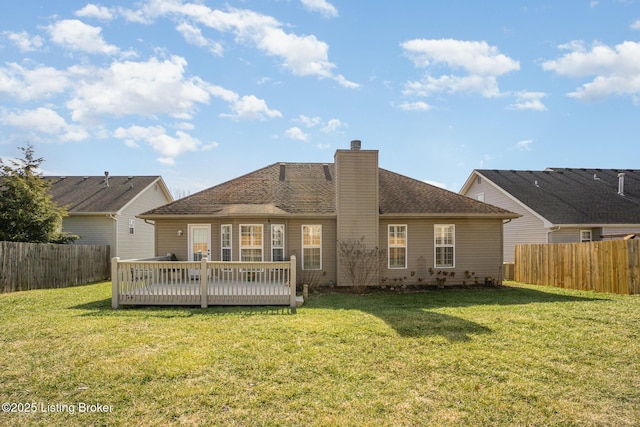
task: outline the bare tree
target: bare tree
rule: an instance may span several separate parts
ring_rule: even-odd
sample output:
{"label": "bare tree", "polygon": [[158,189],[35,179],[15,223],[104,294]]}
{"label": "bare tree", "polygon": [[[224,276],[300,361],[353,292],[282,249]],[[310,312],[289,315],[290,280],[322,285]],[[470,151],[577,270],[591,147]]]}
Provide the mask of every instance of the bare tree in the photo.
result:
{"label": "bare tree", "polygon": [[337,245],[340,262],[345,269],[345,272],[351,281],[351,284],[357,292],[362,292],[368,286],[375,285],[379,277],[380,269],[380,259],[384,256],[385,252],[377,247],[372,248],[368,248],[364,242],[364,237],[356,240],[352,239],[342,241],[338,241]]}

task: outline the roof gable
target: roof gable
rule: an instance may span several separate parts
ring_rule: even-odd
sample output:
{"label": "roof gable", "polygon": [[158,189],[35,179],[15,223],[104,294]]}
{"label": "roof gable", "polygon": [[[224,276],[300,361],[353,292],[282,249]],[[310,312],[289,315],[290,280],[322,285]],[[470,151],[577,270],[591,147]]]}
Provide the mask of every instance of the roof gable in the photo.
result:
{"label": "roof gable", "polygon": [[[104,176],[65,176],[47,176],[43,178],[51,183],[50,191],[53,201],[60,206],[66,206],[70,214],[95,213],[117,213],[132,201],[145,189],[155,182],[162,179],[158,176],[108,176],[108,187]],[[166,188],[162,189],[167,194]]]}
{"label": "roof gable", "polygon": [[[550,168],[542,171],[496,170],[477,170],[476,172],[487,179],[548,221],[555,225],[604,224],[633,224],[640,223],[640,170]],[[624,195],[618,195],[618,173],[624,173]]]}

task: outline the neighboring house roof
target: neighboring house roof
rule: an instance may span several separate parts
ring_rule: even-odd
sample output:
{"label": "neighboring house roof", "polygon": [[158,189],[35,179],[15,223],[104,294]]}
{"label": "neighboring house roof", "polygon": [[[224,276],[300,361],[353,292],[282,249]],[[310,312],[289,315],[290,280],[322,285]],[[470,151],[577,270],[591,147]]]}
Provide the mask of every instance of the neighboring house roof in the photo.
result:
{"label": "neighboring house roof", "polygon": [[[166,205],[151,210],[140,215],[143,218],[178,216],[220,216],[249,214],[284,215],[336,215],[335,188],[335,164],[309,163],[276,163]],[[379,186],[380,214],[385,215],[403,214],[465,216],[490,216],[508,218],[520,216],[508,211],[383,169],[379,169]]]}
{"label": "neighboring house roof", "polygon": [[95,214],[117,214],[136,198],[141,192],[153,184],[159,183],[169,201],[173,199],[160,176],[108,176],[108,187],[105,176],[46,176],[45,179],[51,183],[50,192],[52,196],[52,200],[60,206],[66,207],[70,215]]}
{"label": "neighboring house roof", "polygon": [[[618,169],[594,169],[550,168],[542,171],[492,170],[476,170],[475,173],[483,177],[552,224],[559,225],[595,225],[618,224],[640,224],[640,170]],[[622,195],[618,194],[619,173],[624,173],[624,190]],[[473,174],[460,192],[466,191],[473,180]]]}

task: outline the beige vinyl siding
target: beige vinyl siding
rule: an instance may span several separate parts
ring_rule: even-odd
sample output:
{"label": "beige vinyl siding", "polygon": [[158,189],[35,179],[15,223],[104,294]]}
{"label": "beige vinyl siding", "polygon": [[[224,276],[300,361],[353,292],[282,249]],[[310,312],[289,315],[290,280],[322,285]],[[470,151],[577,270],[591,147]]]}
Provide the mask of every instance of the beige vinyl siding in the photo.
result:
{"label": "beige vinyl siding", "polygon": [[[270,224],[285,224],[285,258],[289,259],[294,254],[297,258],[297,269],[299,282],[305,278],[317,280],[319,284],[336,283],[336,219],[330,218],[281,219],[232,218],[221,218],[213,220],[191,219],[167,220],[156,220],[156,256],[162,256],[172,252],[178,259],[183,261],[188,259],[188,224],[211,224],[211,256],[213,260],[221,260],[221,254],[220,227],[223,223],[232,225],[232,252],[233,260],[239,260],[239,224],[262,224],[264,232],[264,260],[271,261],[271,255]],[[302,224],[307,225],[322,225],[322,270],[312,274],[303,272],[301,267],[302,259]],[[182,236],[177,236],[177,230],[183,230]]]}
{"label": "beige vinyl siding", "polygon": [[522,243],[547,243],[547,230],[544,226],[544,222],[521,204],[517,202],[505,194],[483,177],[480,183],[475,178],[465,195],[469,197],[475,198],[475,194],[484,193],[484,202],[497,206],[522,215],[522,217],[514,219],[504,225],[504,262],[514,262],[515,245]]}
{"label": "beige vinyl siding", "polygon": [[[483,282],[485,277],[501,278],[502,256],[501,237],[502,219],[443,219],[407,220],[407,269],[388,269],[385,262],[381,272],[381,280],[383,284],[392,286],[401,282],[407,284],[435,284],[435,275],[428,274],[430,268],[436,271],[446,271],[448,275],[446,284],[460,284],[465,281],[469,284],[473,283],[473,279],[466,279],[464,271],[474,272]],[[455,224],[455,268],[434,268],[434,228],[435,224]],[[387,250],[388,244],[386,232],[388,225],[398,223],[398,220],[391,220],[380,219],[380,240],[379,247]],[[451,272],[455,272],[454,279],[449,276]]]}

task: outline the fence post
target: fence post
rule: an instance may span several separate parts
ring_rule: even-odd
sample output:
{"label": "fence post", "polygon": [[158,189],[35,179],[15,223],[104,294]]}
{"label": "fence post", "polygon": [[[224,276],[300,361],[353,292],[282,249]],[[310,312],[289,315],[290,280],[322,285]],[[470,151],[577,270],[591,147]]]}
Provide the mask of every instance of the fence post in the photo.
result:
{"label": "fence post", "polygon": [[120,258],[115,256],[111,261],[111,269],[112,291],[112,309],[119,309],[119,295],[120,287],[118,271],[118,265]]}
{"label": "fence post", "polygon": [[208,259],[209,258],[205,257],[201,259],[200,272],[200,282],[201,304],[201,308],[207,308],[208,304],[208,276],[207,267]]}
{"label": "fence post", "polygon": [[296,276],[296,257],[291,255],[290,262],[290,272],[289,276],[290,286],[290,308],[296,308],[296,283],[297,285]]}

